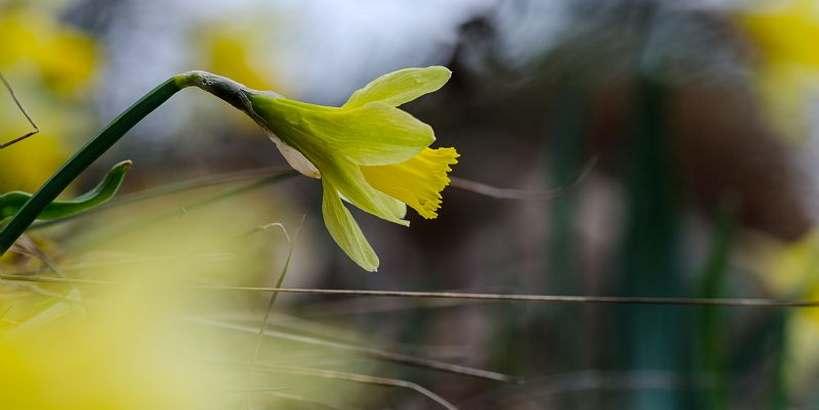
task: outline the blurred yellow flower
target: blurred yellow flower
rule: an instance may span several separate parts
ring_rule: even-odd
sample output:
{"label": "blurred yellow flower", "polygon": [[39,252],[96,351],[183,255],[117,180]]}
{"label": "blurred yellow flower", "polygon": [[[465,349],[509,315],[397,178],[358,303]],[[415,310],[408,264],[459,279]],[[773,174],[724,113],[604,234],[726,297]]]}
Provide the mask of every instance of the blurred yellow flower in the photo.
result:
{"label": "blurred yellow flower", "polygon": [[[294,373],[266,370],[274,366],[362,371],[361,356],[343,349],[333,349],[274,336],[260,337],[261,308],[267,306],[269,294],[239,292],[218,286],[260,286],[270,281],[271,269],[278,274],[294,245],[277,230],[268,233],[258,225],[271,215],[270,195],[266,192],[249,192],[175,214],[167,211],[223,193],[223,187],[211,187],[161,197],[112,209],[92,220],[61,249],[68,250],[57,262],[69,277],[63,282],[33,282],[39,275],[26,275],[27,282],[0,279],[0,409],[30,410],[267,409],[310,407],[319,402],[330,404],[355,398],[366,406],[371,397],[367,386],[316,377],[294,377]],[[312,272],[311,240],[300,240],[292,264],[287,265],[289,278],[310,281],[299,274]],[[283,222],[296,219],[296,215],[280,205],[272,214],[285,215]],[[71,283],[72,279],[107,282],[93,285]],[[346,338],[358,339],[352,333],[344,332]],[[366,363],[366,371],[373,371],[373,363]],[[334,331],[320,331],[329,338]],[[210,289],[195,288],[206,284]]]}
{"label": "blurred yellow flower", "polygon": [[772,7],[770,3],[740,13],[738,17],[739,25],[743,27],[760,54],[762,61],[759,77],[760,88],[768,104],[768,108],[772,121],[790,137],[805,136],[807,128],[806,95],[812,87],[814,92],[819,88],[819,40],[819,2],[812,0],[793,0],[779,3]]}
{"label": "blurred yellow flower", "polygon": [[[177,204],[180,198],[162,197],[150,205],[143,204],[124,211],[130,220],[139,222],[139,229],[126,232],[102,243],[74,247],[68,258],[60,261],[62,266],[75,266],[70,277],[112,281],[118,285],[73,286],[69,283],[22,283],[9,280],[0,282],[0,408],[20,410],[55,410],[238,409],[245,398],[232,390],[276,385],[257,375],[252,379],[244,372],[228,372],[207,362],[246,362],[257,340],[254,331],[248,335],[228,333],[190,324],[189,316],[222,313],[236,306],[246,307],[254,299],[231,292],[196,292],[187,287],[190,283],[246,283],[256,270],[269,271],[270,253],[255,253],[250,245],[262,241],[268,250],[274,245],[287,246],[278,235],[248,235],[269,212],[270,206],[255,197],[243,197],[194,210],[160,223],[149,223],[160,213]],[[102,226],[113,224],[107,219]]]}
{"label": "blurred yellow flower", "polygon": [[215,24],[204,27],[200,38],[203,54],[203,63],[207,70],[230,78],[255,89],[273,89],[282,90],[281,85],[270,79],[278,78],[272,67],[260,60],[258,56],[267,54],[254,51],[261,46],[254,43],[259,37],[255,32],[259,30],[254,27],[241,26],[233,24]]}
{"label": "blurred yellow flower", "polygon": [[35,71],[50,89],[63,96],[79,94],[84,91],[94,74],[97,61],[97,53],[94,41],[79,32],[59,23],[50,16],[33,8],[10,7],[0,12],[0,36],[3,40],[0,44],[0,71],[7,71],[14,68]]}
{"label": "blurred yellow flower", "polygon": [[[36,190],[55,170],[65,157],[62,144],[51,132],[43,132],[25,141],[6,148],[0,151],[0,193],[16,190],[21,190],[29,192]],[[7,132],[5,127],[0,127],[3,132],[2,137],[21,135],[23,133]],[[0,114],[0,118],[7,117]]]}
{"label": "blurred yellow flower", "polygon": [[174,344],[172,334],[161,334],[162,326],[146,322],[144,315],[137,314],[129,317],[115,315],[111,317],[89,321],[76,317],[62,317],[36,329],[8,332],[0,340],[0,365],[5,375],[0,378],[0,401],[4,408],[23,410],[101,410],[197,408],[207,402],[201,399],[207,391],[207,380],[189,364],[174,358],[167,347]]}
{"label": "blurred yellow flower", "polygon": [[[10,6],[0,6],[0,69],[12,83],[22,101],[41,128],[41,133],[25,141],[0,151],[0,193],[15,190],[31,191],[39,187],[64,159],[63,143],[66,136],[80,128],[85,119],[84,113],[74,104],[65,102],[66,98],[84,98],[90,95],[88,88],[94,77],[98,60],[96,46],[92,39],[78,31],[60,23],[51,14],[58,10],[39,8],[35,3],[16,2]],[[31,130],[4,89],[0,89],[0,141],[5,142]]]}
{"label": "blurred yellow flower", "polygon": [[[767,261],[765,272],[763,278],[779,297],[810,300],[819,300],[819,232],[813,232],[800,241],[786,246],[776,251]],[[789,319],[788,338],[790,345],[789,350],[794,360],[790,369],[792,380],[806,380],[803,376],[814,370],[819,362],[819,346],[816,342],[819,331],[819,309],[800,309],[792,311]]]}

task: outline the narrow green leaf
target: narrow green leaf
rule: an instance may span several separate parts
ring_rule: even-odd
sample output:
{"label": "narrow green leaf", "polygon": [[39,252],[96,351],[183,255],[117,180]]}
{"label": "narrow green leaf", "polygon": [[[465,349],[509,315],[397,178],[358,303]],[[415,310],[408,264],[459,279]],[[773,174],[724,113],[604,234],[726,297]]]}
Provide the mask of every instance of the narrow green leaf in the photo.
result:
{"label": "narrow green leaf", "polygon": [[[36,218],[40,220],[51,220],[69,217],[88,211],[104,204],[113,198],[121,186],[128,171],[133,163],[129,161],[124,161],[115,165],[95,188],[88,192],[71,200],[54,201],[47,205]],[[29,193],[18,191],[15,191],[0,195],[0,223],[15,215],[31,197]]]}

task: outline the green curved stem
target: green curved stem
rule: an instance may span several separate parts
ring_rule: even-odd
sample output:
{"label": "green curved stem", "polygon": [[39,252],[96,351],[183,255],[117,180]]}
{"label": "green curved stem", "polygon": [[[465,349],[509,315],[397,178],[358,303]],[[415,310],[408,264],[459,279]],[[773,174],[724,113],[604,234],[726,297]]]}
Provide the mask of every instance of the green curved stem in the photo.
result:
{"label": "green curved stem", "polygon": [[[128,171],[134,164],[129,160],[116,164],[95,188],[71,200],[59,201],[54,201],[46,206],[36,219],[41,220],[53,220],[65,218],[83,213],[109,201],[115,196],[121,186]],[[0,195],[0,224],[18,212],[33,195],[19,191],[15,191]]]}
{"label": "green curved stem", "polygon": [[174,76],[151,91],[130,107],[93,138],[71,158],[23,205],[0,233],[0,256],[2,256],[50,204],[86,169],[125,135],[133,127],[177,92],[189,86],[196,86],[220,98],[253,116],[252,110],[248,111],[247,95],[251,90],[229,79],[201,71],[194,71]]}

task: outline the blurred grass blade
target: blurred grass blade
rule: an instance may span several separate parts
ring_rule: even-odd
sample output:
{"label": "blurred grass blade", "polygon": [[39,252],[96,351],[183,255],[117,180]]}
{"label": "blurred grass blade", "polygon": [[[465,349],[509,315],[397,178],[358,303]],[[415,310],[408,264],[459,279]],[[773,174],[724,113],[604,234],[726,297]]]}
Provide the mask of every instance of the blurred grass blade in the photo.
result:
{"label": "blurred grass blade", "polygon": [[[279,167],[265,167],[211,175],[166,184],[140,191],[118,196],[117,200],[76,215],[58,220],[50,221],[39,221],[31,226],[28,230],[36,230],[78,218],[86,217],[105,210],[120,207],[131,205],[141,202],[190,191],[254,179],[260,180],[271,175],[285,174],[289,172]],[[294,170],[288,174],[288,177],[298,175]]]}
{"label": "blurred grass blade", "polygon": [[[362,346],[294,333],[278,331],[271,329],[265,329],[264,333],[266,337],[318,347],[349,352],[372,358],[416,367],[436,370],[444,372],[486,380],[504,382],[516,382],[520,381],[511,376],[497,372],[420,357],[398,352],[389,351],[367,346]],[[256,334],[257,328],[236,323],[197,317],[185,317],[186,322],[243,333]]]}
{"label": "blurred grass blade", "polygon": [[787,376],[789,351],[788,330],[790,315],[788,311],[776,312],[774,319],[773,352],[774,367],[771,380],[772,390],[770,394],[770,408],[776,410],[784,410],[790,408],[788,403],[789,391]]}
{"label": "blurred grass blade", "polygon": [[[725,332],[726,316],[723,311],[713,306],[703,308],[698,314],[698,328],[699,334],[696,339],[697,347],[697,363],[699,375],[706,375],[708,382],[707,388],[700,400],[704,408],[715,409],[727,409],[727,381],[726,366],[727,358],[725,350],[727,340]],[[733,238],[734,222],[728,210],[722,208],[718,220],[718,225],[712,239],[713,243],[700,280],[698,297],[705,298],[716,298],[722,296],[724,284]]]}
{"label": "blurred grass blade", "polygon": [[226,190],[198,201],[193,202],[181,208],[172,209],[147,219],[129,219],[122,222],[109,224],[94,232],[90,237],[75,239],[71,245],[78,247],[85,247],[102,243],[129,232],[133,232],[153,226],[187,213],[192,212],[248,192],[277,183],[297,175],[297,171],[286,171],[261,178],[256,181]]}

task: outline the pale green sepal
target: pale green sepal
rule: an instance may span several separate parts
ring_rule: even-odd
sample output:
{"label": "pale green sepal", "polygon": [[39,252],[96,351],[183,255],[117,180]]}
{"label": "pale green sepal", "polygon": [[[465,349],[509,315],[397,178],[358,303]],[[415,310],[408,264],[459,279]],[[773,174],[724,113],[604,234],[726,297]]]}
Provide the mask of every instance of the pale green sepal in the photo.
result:
{"label": "pale green sepal", "polygon": [[378,257],[364,236],[349,210],[345,207],[332,184],[325,179],[322,182],[323,191],[322,212],[325,224],[330,235],[341,249],[356,263],[366,271],[376,271],[379,265]]}
{"label": "pale green sepal", "polygon": [[371,102],[381,102],[393,106],[398,106],[413,100],[425,94],[437,91],[451,78],[451,71],[444,66],[432,66],[424,68],[406,68],[383,75],[374,80],[362,88],[354,92],[348,100],[342,107],[347,108],[359,107]]}
{"label": "pale green sepal", "polygon": [[270,131],[269,137],[274,143],[281,154],[290,166],[304,175],[311,178],[320,179],[321,174],[314,164],[307,159],[301,152],[284,142],[271,132]]}
{"label": "pale green sepal", "polygon": [[[410,222],[404,219],[407,212],[407,204],[388,195],[383,197],[379,197],[379,201],[383,201],[385,206],[390,209],[390,214],[395,217],[386,220],[405,226],[409,226]],[[343,201],[355,205],[355,203],[344,196],[343,194],[339,193],[339,195]]]}
{"label": "pale green sepal", "polygon": [[306,110],[303,116],[304,126],[314,135],[322,140],[333,153],[342,154],[360,165],[387,165],[405,161],[415,156],[424,148],[432,144],[435,140],[434,131],[430,126],[401,110],[383,103],[375,102],[358,108],[333,111],[316,111]]}

